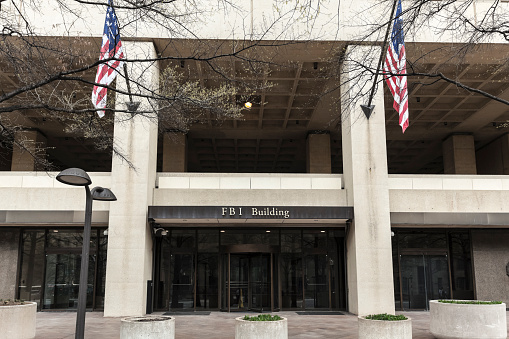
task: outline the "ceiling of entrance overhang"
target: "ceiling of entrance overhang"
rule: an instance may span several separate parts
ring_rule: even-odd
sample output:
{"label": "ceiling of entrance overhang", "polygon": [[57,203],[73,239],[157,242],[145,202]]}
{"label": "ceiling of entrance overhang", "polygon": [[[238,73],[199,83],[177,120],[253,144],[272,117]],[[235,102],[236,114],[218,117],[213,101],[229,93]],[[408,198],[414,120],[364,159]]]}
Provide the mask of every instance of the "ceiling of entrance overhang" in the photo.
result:
{"label": "ceiling of entrance overhang", "polygon": [[[331,134],[331,152],[333,173],[341,173],[341,137],[336,117],[340,113],[337,70],[344,43],[319,42],[292,44],[274,47],[270,42],[252,49],[242,58],[219,58],[207,63],[190,59],[203,57],[204,43],[217,54],[243,47],[229,42],[168,41],[155,39],[155,44],[159,55],[175,58],[162,63],[161,67],[173,66],[187,79],[197,81],[204,87],[214,87],[226,77],[248,83],[266,79],[270,87],[249,94],[254,106],[237,119],[206,119],[191,126],[188,135],[188,171],[198,172],[305,172],[305,143],[307,134],[312,131],[327,132]],[[389,92],[385,88],[385,110],[389,172],[394,173],[439,173],[443,171],[441,142],[451,133],[473,133],[477,149],[482,147],[507,132],[507,128],[497,128],[509,119],[509,107],[479,95],[470,93],[452,84],[424,77],[410,77],[409,82],[410,126],[405,134],[401,133]],[[503,56],[509,55],[509,45],[482,47],[458,60],[447,60],[446,53],[432,57],[428,52],[448,46],[407,43],[408,59],[418,72],[440,72],[467,85],[509,99],[509,73]],[[61,166],[77,166],[92,171],[109,171],[111,155],[94,149],[92,142],[79,135],[64,134],[62,124],[33,112],[25,112],[20,124],[41,130],[48,138],[50,158]],[[0,83],[5,89],[16,84],[13,75],[2,68]],[[263,71],[254,75],[246,70],[252,67]],[[82,95],[87,98],[89,89],[84,88]],[[264,61],[253,66],[249,60]],[[158,160],[162,161],[162,150],[160,146]],[[231,100],[239,100],[244,92]]]}

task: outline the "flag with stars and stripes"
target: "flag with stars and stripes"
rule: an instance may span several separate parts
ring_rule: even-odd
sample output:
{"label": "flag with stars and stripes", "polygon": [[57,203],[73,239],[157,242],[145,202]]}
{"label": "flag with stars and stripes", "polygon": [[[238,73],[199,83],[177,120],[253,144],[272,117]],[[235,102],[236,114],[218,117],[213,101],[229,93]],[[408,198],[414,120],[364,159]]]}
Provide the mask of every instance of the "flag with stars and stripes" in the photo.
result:
{"label": "flag with stars and stripes", "polygon": [[[109,0],[107,9],[99,60],[115,59],[113,60],[109,60],[99,65],[96,76],[95,81],[96,84],[105,85],[107,86],[111,84],[117,75],[117,69],[121,69],[123,65],[123,61],[119,60],[125,57],[124,56],[118,27],[118,22],[111,0]],[[104,109],[106,106],[107,94],[107,88],[95,85],[92,94],[92,102],[95,108],[100,109]],[[97,110],[98,117],[103,117],[105,114],[104,110]]]}
{"label": "flag with stars and stripes", "polygon": [[401,0],[399,0],[398,3],[391,36],[391,40],[387,52],[383,70],[385,80],[394,98],[393,107],[398,112],[399,118],[399,123],[404,133],[409,124],[408,99],[406,63],[406,55],[403,30],[402,11]]}

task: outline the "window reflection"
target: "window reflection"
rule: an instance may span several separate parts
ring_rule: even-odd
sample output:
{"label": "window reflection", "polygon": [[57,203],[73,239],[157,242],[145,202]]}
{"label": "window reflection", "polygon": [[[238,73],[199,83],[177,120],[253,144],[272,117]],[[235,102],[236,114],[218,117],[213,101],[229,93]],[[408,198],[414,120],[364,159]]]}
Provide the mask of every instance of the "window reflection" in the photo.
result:
{"label": "window reflection", "polygon": [[[76,309],[79,287],[79,278],[81,266],[82,232],[75,229],[55,229],[41,230],[22,230],[22,247],[20,276],[18,290],[20,299],[28,300],[37,302],[39,309]],[[104,293],[106,262],[107,239],[103,234],[103,230],[93,229],[91,236],[87,294],[87,308],[104,308]],[[94,290],[96,294],[96,303],[94,306]]]}

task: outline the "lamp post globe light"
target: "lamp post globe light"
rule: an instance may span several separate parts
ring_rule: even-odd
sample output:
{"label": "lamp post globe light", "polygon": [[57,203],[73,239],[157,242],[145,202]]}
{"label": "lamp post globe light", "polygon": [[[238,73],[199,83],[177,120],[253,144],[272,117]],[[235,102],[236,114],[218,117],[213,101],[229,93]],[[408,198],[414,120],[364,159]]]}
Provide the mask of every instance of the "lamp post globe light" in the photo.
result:
{"label": "lamp post globe light", "polygon": [[113,201],[117,200],[112,191],[106,188],[95,187],[90,191],[89,186],[92,182],[89,176],[84,170],[77,168],[69,168],[59,173],[55,178],[60,182],[74,186],[84,186],[86,191],[86,199],[85,218],[82,250],[79,289],[76,324],[75,339],[84,339],[87,288],[90,244],[91,226],[92,204],[92,200],[107,201]]}

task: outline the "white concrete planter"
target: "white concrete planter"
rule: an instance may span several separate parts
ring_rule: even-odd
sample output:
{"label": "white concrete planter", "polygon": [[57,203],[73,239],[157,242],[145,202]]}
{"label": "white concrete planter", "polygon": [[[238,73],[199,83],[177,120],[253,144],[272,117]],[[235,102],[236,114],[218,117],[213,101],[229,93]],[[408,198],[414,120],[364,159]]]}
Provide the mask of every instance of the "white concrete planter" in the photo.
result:
{"label": "white concrete planter", "polygon": [[243,320],[243,317],[239,317],[234,320],[236,321],[235,328],[235,339],[287,339],[288,335],[287,318],[283,318],[277,321],[251,321]]}
{"label": "white concrete planter", "polygon": [[120,335],[120,339],[142,339],[146,338],[149,339],[175,339],[175,318],[167,316],[142,316],[140,317],[130,317],[121,319]]}
{"label": "white concrete planter", "polygon": [[383,320],[375,320],[367,319],[363,316],[358,316],[358,339],[412,339],[412,327],[411,318],[407,318],[406,320],[389,321]]}
{"label": "white concrete planter", "polygon": [[36,318],[37,304],[34,302],[26,302],[22,305],[0,306],[0,337],[12,339],[23,339],[34,338],[36,334]]}
{"label": "white concrete planter", "polygon": [[462,304],[442,303],[432,299],[430,302],[430,332],[437,338],[459,338],[463,339],[470,338],[507,338],[506,304],[488,304],[484,305],[478,304]]}

